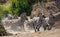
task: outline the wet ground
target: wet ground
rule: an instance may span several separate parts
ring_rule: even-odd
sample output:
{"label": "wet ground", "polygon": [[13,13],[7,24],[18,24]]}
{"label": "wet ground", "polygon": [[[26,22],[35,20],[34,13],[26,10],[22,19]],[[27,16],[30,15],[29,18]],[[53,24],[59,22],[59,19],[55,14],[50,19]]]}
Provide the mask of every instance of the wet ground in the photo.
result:
{"label": "wet ground", "polygon": [[9,36],[1,36],[4,37],[60,37],[60,21],[56,22],[54,26],[56,28],[52,30],[48,30],[39,32],[32,33],[22,34],[13,35]]}

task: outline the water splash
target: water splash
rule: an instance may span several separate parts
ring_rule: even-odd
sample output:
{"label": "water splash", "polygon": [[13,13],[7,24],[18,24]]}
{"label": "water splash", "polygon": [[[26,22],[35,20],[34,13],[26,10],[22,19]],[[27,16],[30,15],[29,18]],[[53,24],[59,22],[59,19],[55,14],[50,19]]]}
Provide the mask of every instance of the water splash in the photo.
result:
{"label": "water splash", "polygon": [[4,18],[2,21],[3,25],[6,30],[7,33],[16,34],[20,33],[20,34],[33,33],[35,31],[31,29],[30,31],[29,29],[29,25],[27,25],[28,20],[27,22],[26,20],[22,26],[22,24],[20,20],[20,18],[16,19],[8,20],[8,18]]}

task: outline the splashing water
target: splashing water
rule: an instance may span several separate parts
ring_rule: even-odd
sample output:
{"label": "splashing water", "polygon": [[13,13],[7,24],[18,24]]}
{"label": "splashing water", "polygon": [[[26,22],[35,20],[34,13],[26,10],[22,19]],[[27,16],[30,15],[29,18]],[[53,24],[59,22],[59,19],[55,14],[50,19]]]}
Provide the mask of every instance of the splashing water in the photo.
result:
{"label": "splashing water", "polygon": [[22,24],[20,20],[20,18],[16,19],[8,20],[8,18],[6,18],[2,20],[2,23],[7,33],[16,34],[21,33],[22,34],[31,33],[35,31],[33,30],[29,30],[28,25],[27,27],[27,22],[28,21],[24,22],[24,25],[20,25]]}

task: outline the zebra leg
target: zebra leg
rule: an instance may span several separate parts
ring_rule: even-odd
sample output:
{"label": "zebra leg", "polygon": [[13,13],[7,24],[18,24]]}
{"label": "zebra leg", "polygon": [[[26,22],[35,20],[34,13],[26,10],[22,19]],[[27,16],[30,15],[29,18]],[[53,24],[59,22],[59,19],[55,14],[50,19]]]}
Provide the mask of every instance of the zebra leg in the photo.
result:
{"label": "zebra leg", "polygon": [[38,31],[40,31],[38,27],[37,30]]}
{"label": "zebra leg", "polygon": [[40,30],[41,25],[37,25],[37,31],[41,31]]}
{"label": "zebra leg", "polygon": [[44,30],[46,30],[46,25],[43,25]]}
{"label": "zebra leg", "polygon": [[51,30],[52,28],[52,26],[50,25],[48,25],[48,30]]}
{"label": "zebra leg", "polygon": [[39,31],[39,30],[38,26],[36,26],[34,27],[35,31],[35,32]]}
{"label": "zebra leg", "polygon": [[44,30],[46,30],[46,27],[44,27]]}
{"label": "zebra leg", "polygon": [[36,33],[37,31],[37,30],[36,26],[33,25],[33,29],[34,29]]}
{"label": "zebra leg", "polygon": [[37,27],[35,27],[35,32],[37,32]]}

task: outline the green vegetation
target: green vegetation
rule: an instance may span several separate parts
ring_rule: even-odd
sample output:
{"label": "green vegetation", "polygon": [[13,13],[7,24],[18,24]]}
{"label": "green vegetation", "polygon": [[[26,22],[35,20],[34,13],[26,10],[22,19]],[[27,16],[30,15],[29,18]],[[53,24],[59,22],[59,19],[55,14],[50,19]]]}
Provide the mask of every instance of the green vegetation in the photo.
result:
{"label": "green vegetation", "polygon": [[44,2],[49,2],[51,0],[44,0]]}
{"label": "green vegetation", "polygon": [[[22,14],[20,13],[24,11],[28,14],[26,15],[30,15],[30,13],[32,9],[33,8],[31,8],[33,4],[39,1],[41,2],[42,1],[48,2],[50,0],[21,0],[23,1],[19,0],[9,0],[10,2],[11,3],[6,6],[2,6],[2,10],[8,12],[6,13],[11,13],[15,15],[17,15]],[[2,0],[2,2],[3,2],[3,1]],[[5,0],[5,2],[6,2],[6,1]]]}
{"label": "green vegetation", "polygon": [[[9,14],[14,14],[14,16],[17,16],[20,15],[24,10],[28,16],[29,15],[31,14],[32,6],[34,3],[44,1],[44,2],[48,2],[50,0],[21,0],[23,1],[19,0],[9,0],[9,4],[5,5],[0,5],[0,21],[1,19],[1,18],[5,16],[6,14],[11,13]],[[3,2],[3,1],[2,0],[2,2]],[[6,2],[6,1],[5,0],[5,2]]]}
{"label": "green vegetation", "polygon": [[[23,1],[19,0],[9,0],[9,4],[5,5],[0,5],[0,19],[4,16],[9,13],[12,14],[14,14],[16,16],[20,15],[24,10],[28,16],[29,15],[31,14],[32,6],[33,4],[39,1],[42,2],[40,1],[48,2],[50,0],[21,0]],[[3,1],[2,0],[2,2],[3,2]],[[5,0],[5,2],[6,2],[6,1]]]}
{"label": "green vegetation", "polygon": [[[0,22],[1,22],[1,20],[4,16],[6,16],[9,12],[10,14],[14,14],[14,16],[17,16],[20,15],[24,11],[26,12],[27,15],[30,15],[31,14],[32,6],[34,3],[41,2],[41,1],[44,1],[44,2],[49,2],[49,0],[9,0],[10,1],[9,4],[6,5],[4,4],[4,5],[0,5]],[[0,28],[0,33],[4,31],[5,30]],[[0,4],[3,4],[3,2],[5,3],[6,1],[5,0],[1,2],[0,2]],[[5,2],[4,1],[5,1]]]}
{"label": "green vegetation", "polygon": [[12,12],[14,15],[18,15],[22,12],[24,11],[28,13],[29,11],[30,13],[30,7],[28,1],[29,0],[21,0],[23,1],[19,0],[12,0]]}

